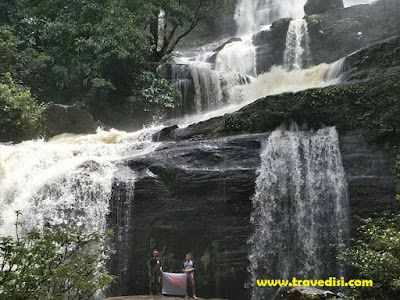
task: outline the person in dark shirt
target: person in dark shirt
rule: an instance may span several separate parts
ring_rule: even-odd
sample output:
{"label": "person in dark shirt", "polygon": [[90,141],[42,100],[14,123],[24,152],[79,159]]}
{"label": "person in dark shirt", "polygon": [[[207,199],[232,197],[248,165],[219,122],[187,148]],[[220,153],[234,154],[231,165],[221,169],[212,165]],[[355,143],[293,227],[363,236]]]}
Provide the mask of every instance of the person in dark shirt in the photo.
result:
{"label": "person in dark shirt", "polygon": [[161,262],[159,257],[159,253],[156,249],[155,251],[154,249],[153,256],[149,261],[148,265],[149,269],[149,275],[150,281],[149,285],[150,295],[153,295],[153,287],[155,287],[156,293],[157,295],[161,296],[161,277],[162,267]]}
{"label": "person in dark shirt", "polygon": [[[185,260],[182,265],[182,271],[187,274],[187,278],[188,288],[191,288],[193,297],[193,299],[197,299],[196,295],[195,294],[195,285],[194,272],[196,268],[195,262],[191,260],[191,254],[189,253],[187,253],[185,259]],[[186,299],[188,299],[188,292],[185,298]]]}

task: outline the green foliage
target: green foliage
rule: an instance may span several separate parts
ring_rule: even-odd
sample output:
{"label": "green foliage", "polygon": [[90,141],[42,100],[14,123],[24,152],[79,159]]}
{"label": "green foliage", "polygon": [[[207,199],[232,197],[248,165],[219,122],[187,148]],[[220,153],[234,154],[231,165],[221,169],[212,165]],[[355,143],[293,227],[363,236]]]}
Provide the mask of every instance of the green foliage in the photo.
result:
{"label": "green foliage", "polygon": [[287,32],[290,23],[293,19],[291,18],[282,18],[275,21],[271,24],[271,30],[275,30],[279,32],[281,34],[285,34],[283,33]]}
{"label": "green foliage", "polygon": [[225,116],[216,133],[222,135],[235,133],[262,132],[273,130],[281,124],[293,120],[301,124],[305,121],[314,128],[318,128],[322,125],[335,126],[342,131],[362,128],[370,140],[382,144],[389,142],[393,145],[400,144],[400,124],[398,120],[400,109],[398,102],[398,96],[400,92],[400,87],[397,76],[393,77],[382,77],[369,83],[333,86],[325,88],[310,89],[296,93],[289,93],[268,97],[258,102],[256,110]]}
{"label": "green foliage", "polygon": [[204,287],[208,287],[212,286],[214,279],[215,274],[215,270],[213,267],[217,266],[217,259],[219,247],[219,243],[215,241],[213,241],[205,250],[203,255],[201,257],[201,262],[202,268],[198,269],[197,275],[199,279],[198,281],[201,286]]}
{"label": "green foliage", "polygon": [[350,58],[353,66],[359,70],[375,68],[386,68],[400,66],[400,36],[394,37],[394,39],[387,43],[383,43],[372,46],[362,50]]}
{"label": "green foliage", "polygon": [[350,248],[343,247],[339,258],[347,263],[356,269],[360,278],[373,280],[374,286],[366,288],[356,288],[356,296],[360,299],[395,299],[400,292],[400,214],[386,213],[383,217],[374,219],[365,219],[363,225],[358,229],[360,237],[352,240],[354,246]]}
{"label": "green foliage", "polygon": [[21,86],[14,83],[10,75],[11,74],[5,74],[5,83],[0,83],[0,110],[1,114],[0,123],[0,141],[17,140],[27,137],[32,137],[40,133],[43,125],[43,113],[46,106],[41,104],[37,104],[35,100],[31,95],[29,90]]}
{"label": "green foliage", "polygon": [[0,3],[0,25],[7,24],[11,23],[11,21],[13,14],[15,10],[15,0],[2,0]]}
{"label": "green foliage", "polygon": [[169,81],[159,76],[157,76],[151,72],[144,72],[141,76],[141,82],[139,83],[142,87],[140,90],[138,86],[138,95],[133,98],[135,103],[138,101],[145,104],[143,108],[147,111],[156,111],[158,107],[159,113],[165,113],[165,109],[174,107],[180,105],[181,99],[182,97],[179,91],[171,85]]}
{"label": "green foliage", "polygon": [[[135,117],[138,123],[144,121],[151,114],[165,114],[165,110],[180,104],[181,96],[171,83],[155,75],[156,65],[162,61],[171,61],[174,57],[173,51],[183,37],[187,36],[198,24],[211,16],[233,10],[233,0],[218,1],[214,0],[179,1],[171,0],[130,1],[62,0],[7,0],[0,7],[6,7],[3,23],[11,26],[0,26],[0,73],[10,72],[16,80],[30,87],[32,95],[41,101],[75,105],[86,109],[94,115],[96,119],[101,119],[112,126],[120,123],[122,119]],[[161,10],[165,11],[166,25],[160,29],[158,16]],[[161,35],[163,41],[162,45],[158,45],[158,39]]]}
{"label": "green foliage", "polygon": [[108,274],[105,265],[105,256],[104,251],[107,240],[106,235],[95,232],[86,235],[77,229],[67,231],[62,229],[58,229],[48,224],[43,233],[32,231],[21,237],[19,236],[20,224],[17,222],[17,238],[7,237],[0,237],[0,257],[1,261],[0,272],[0,299],[57,299],[61,300],[68,299],[91,299],[97,290],[101,290],[106,287],[113,281],[113,277]]}

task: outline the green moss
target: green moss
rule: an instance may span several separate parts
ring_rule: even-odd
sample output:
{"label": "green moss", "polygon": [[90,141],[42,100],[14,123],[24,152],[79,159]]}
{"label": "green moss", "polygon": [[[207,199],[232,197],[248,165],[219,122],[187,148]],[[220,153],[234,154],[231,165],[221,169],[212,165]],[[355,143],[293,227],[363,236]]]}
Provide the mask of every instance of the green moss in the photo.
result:
{"label": "green moss", "polygon": [[217,136],[245,133],[265,132],[273,130],[281,124],[292,120],[301,124],[305,122],[314,128],[319,128],[323,125],[330,126],[335,126],[341,131],[363,128],[370,140],[380,143],[400,144],[400,124],[399,120],[400,110],[400,85],[398,76],[377,79],[373,82],[360,84],[331,86],[332,87],[311,89],[295,93],[289,93],[267,97],[259,102],[255,111],[245,112],[224,116],[220,126],[216,131]]}
{"label": "green moss", "polygon": [[388,43],[383,43],[372,46],[360,51],[350,58],[352,66],[353,66],[360,70],[366,69],[377,68],[383,68],[396,67],[400,66],[400,35],[392,40]]}
{"label": "green moss", "polygon": [[280,18],[272,23],[271,28],[276,29],[278,29],[284,27],[288,27],[290,22],[294,19],[290,18]]}

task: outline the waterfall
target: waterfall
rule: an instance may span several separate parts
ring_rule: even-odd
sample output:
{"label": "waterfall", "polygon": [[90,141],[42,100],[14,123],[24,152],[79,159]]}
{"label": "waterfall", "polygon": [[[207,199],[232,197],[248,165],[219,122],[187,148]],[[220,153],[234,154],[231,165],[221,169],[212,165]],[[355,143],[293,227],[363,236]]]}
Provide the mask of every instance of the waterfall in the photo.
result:
{"label": "waterfall", "polygon": [[163,64],[157,68],[157,73],[159,74],[171,82],[175,87],[181,93],[182,97],[182,103],[181,108],[182,114],[189,113],[187,114],[193,113],[196,111],[193,105],[193,101],[195,90],[193,79],[190,66],[183,64]]}
{"label": "waterfall", "polygon": [[200,113],[222,108],[224,104],[230,103],[235,100],[230,93],[233,87],[250,83],[250,78],[239,73],[225,72],[220,72],[209,69],[201,68],[190,66],[195,92],[194,100],[196,109],[196,113],[200,114]]}
{"label": "waterfall", "polygon": [[230,72],[234,72],[254,76],[256,76],[256,53],[255,48],[252,43],[250,36],[249,36],[240,41],[231,43],[225,46],[218,54],[216,60],[216,64],[215,69],[221,71]]}
{"label": "waterfall", "polygon": [[132,229],[132,218],[135,187],[135,183],[138,178],[138,175],[125,165],[118,166],[119,169],[117,175],[113,180],[112,191],[110,202],[110,211],[107,219],[110,229],[112,229],[114,233],[113,248],[115,255],[111,257],[110,272],[116,276],[117,283],[112,288],[111,293],[121,295],[126,294],[126,289],[129,285],[128,278],[129,263],[132,259],[128,256],[134,246],[131,235]]}
{"label": "waterfall", "polygon": [[14,224],[16,220],[15,211],[20,211],[23,216],[19,218],[24,223],[28,230],[40,230],[48,219],[65,228],[78,227],[87,232],[98,231],[103,232],[107,227],[106,216],[109,211],[109,200],[111,196],[112,185],[116,162],[126,156],[142,155],[152,151],[157,148],[158,144],[150,142],[151,134],[160,128],[152,128],[133,133],[127,133],[114,130],[107,132],[100,130],[97,134],[84,136],[74,135],[61,135],[48,142],[42,141],[27,141],[17,145],[7,146],[1,144],[0,184],[1,188],[0,201],[2,209],[0,213],[0,235],[13,235],[15,231]]}
{"label": "waterfall", "polygon": [[287,34],[286,41],[286,48],[284,54],[284,60],[283,64],[284,68],[288,70],[297,69],[302,69],[308,66],[310,61],[309,52],[309,44],[310,42],[308,32],[307,24],[306,20],[301,19],[297,19],[290,22]]}
{"label": "waterfall", "polygon": [[[251,222],[254,228],[253,234],[249,241],[251,248],[249,257],[253,284],[259,279],[286,279],[290,280],[294,277],[301,279],[322,279],[332,276],[341,276],[341,270],[334,258],[334,250],[330,245],[340,243],[346,240],[347,234],[347,210],[348,204],[346,180],[342,164],[338,138],[335,128],[331,127],[314,132],[294,131],[283,131],[279,129],[271,133],[261,153],[261,167],[257,170],[256,190],[253,199],[253,212],[251,218]],[[253,300],[267,299],[273,291],[267,291],[263,288],[254,287],[252,296]]]}
{"label": "waterfall", "polygon": [[303,18],[304,12],[304,6],[307,0],[286,0],[282,1],[276,0],[239,0],[236,8],[237,12],[235,18],[237,25],[237,35],[240,36],[248,35],[254,33],[259,30],[264,26],[272,24],[273,21],[283,17],[291,17],[295,19]]}
{"label": "waterfall", "polygon": [[[232,80],[226,80],[227,77],[239,77],[235,75],[223,75],[217,72],[240,74],[249,78],[258,76],[257,69],[257,48],[253,42],[253,34],[271,25],[273,21],[283,17],[300,18],[304,15],[304,5],[307,0],[288,0],[284,1],[272,0],[263,1],[259,0],[239,0],[237,6],[235,18],[237,24],[239,40],[224,44],[229,40],[211,43],[193,51],[186,51],[186,55],[195,55],[191,57],[183,57],[176,60],[180,64],[190,64],[191,74],[195,93],[193,97],[193,109],[183,111],[198,113],[218,109],[223,105],[237,103],[239,98],[235,96],[236,91],[226,89],[228,88],[236,89],[235,85],[226,85],[223,82],[233,82]],[[293,25],[300,23],[300,32],[294,28],[295,32],[289,37],[295,41],[289,43],[287,54],[288,60],[292,55],[296,61],[290,62],[299,64],[298,70],[309,65],[300,61],[307,53],[307,47],[308,41],[302,42],[307,37],[305,21],[293,22]],[[177,85],[184,84],[178,88],[183,92],[186,103],[187,89],[189,83],[181,80],[182,78],[173,78]],[[251,80],[237,80],[239,85],[246,84]],[[300,45],[296,45],[296,39],[300,39]],[[224,81],[218,84],[218,79]],[[220,49],[221,44],[225,45]]]}

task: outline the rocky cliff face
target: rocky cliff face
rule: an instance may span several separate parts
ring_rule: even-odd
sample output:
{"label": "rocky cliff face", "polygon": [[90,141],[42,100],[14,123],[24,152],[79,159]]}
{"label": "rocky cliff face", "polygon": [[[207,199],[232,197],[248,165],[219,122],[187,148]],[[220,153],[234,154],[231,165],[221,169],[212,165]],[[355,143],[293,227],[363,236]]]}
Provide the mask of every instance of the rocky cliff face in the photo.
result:
{"label": "rocky cliff face", "polygon": [[[113,207],[110,222],[116,233],[117,254],[111,264],[117,270],[123,270],[122,263],[127,268],[122,277],[123,281],[112,289],[112,294],[131,294],[147,292],[147,262],[149,251],[149,241],[153,237],[161,249],[164,245],[180,259],[188,251],[193,253],[194,258],[199,265],[200,269],[204,267],[200,259],[213,242],[218,243],[218,254],[209,268],[214,277],[207,286],[198,292],[204,296],[220,296],[231,299],[246,299],[244,286],[247,281],[247,247],[246,242],[250,235],[249,217],[252,208],[250,198],[254,192],[255,172],[260,163],[260,152],[261,143],[268,134],[237,136],[215,140],[207,140],[200,142],[188,141],[165,143],[155,152],[139,160],[129,160],[125,163],[138,177],[135,183],[134,192],[131,198],[127,199],[126,183],[118,181],[114,187]],[[179,271],[180,265],[175,265],[172,270]],[[126,229],[124,220],[131,220]],[[128,240],[129,248],[122,248]],[[121,258],[127,258],[129,262],[121,262]],[[126,172],[126,168],[121,167],[121,172]],[[199,286],[204,285],[199,277]]]}
{"label": "rocky cliff face", "polygon": [[346,56],[359,49],[372,44],[382,39],[400,34],[400,2],[396,0],[380,0],[368,5],[359,5],[350,7],[343,9],[337,9],[331,10],[323,14],[308,15],[306,18],[310,36],[310,49],[313,63],[318,64],[324,62],[330,63],[342,57]]}
{"label": "rocky cliff face", "polygon": [[[369,5],[360,5],[344,8],[342,1],[331,1],[330,3],[322,1],[309,1],[306,5],[306,14],[305,18],[307,22],[310,39],[310,58],[313,64],[317,65],[324,62],[331,63],[356,51],[363,47],[368,46],[380,40],[400,34],[400,2],[396,0],[380,0]],[[257,33],[254,37],[255,43],[257,47],[257,74],[268,71],[273,64],[280,65],[283,63],[283,59],[287,29],[282,24],[285,19],[278,21],[280,31],[273,28],[269,31]]]}
{"label": "rocky cliff face", "polygon": [[[252,231],[249,221],[252,208],[250,197],[254,194],[254,184],[256,177],[256,170],[260,164],[260,150],[262,142],[268,137],[268,133],[235,136],[213,140],[169,142],[163,143],[157,151],[138,160],[128,160],[120,168],[121,178],[136,178],[133,189],[129,179],[124,181],[116,178],[110,223],[116,234],[115,239],[117,253],[111,261],[112,270],[120,274],[120,282],[111,289],[113,295],[145,293],[147,288],[147,268],[146,264],[150,251],[149,247],[150,239],[154,238],[161,249],[164,245],[180,259],[186,251],[191,251],[202,269],[201,257],[212,243],[218,242],[218,251],[209,270],[212,276],[207,285],[203,285],[199,292],[205,296],[217,296],[230,299],[248,299],[249,295],[245,285],[249,283],[248,272],[248,247],[246,243]],[[395,207],[394,195],[396,179],[392,169],[395,161],[395,157],[368,144],[360,131],[353,131],[341,136],[341,148],[344,165],[349,184],[351,219],[353,233],[358,223],[356,216],[366,217]],[[179,272],[179,265],[172,268]]]}

